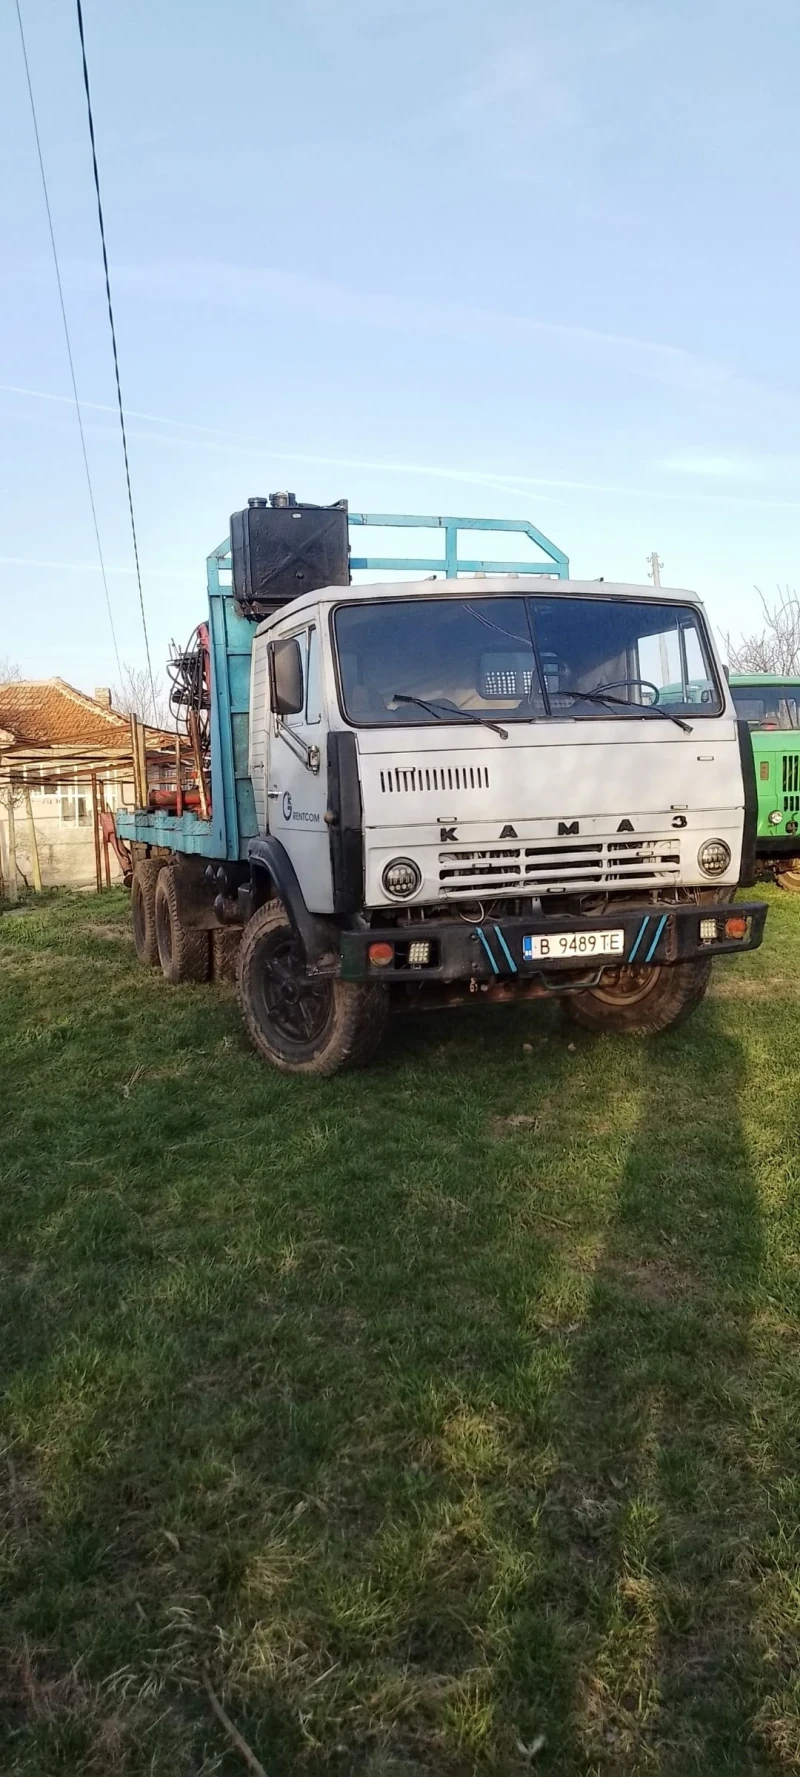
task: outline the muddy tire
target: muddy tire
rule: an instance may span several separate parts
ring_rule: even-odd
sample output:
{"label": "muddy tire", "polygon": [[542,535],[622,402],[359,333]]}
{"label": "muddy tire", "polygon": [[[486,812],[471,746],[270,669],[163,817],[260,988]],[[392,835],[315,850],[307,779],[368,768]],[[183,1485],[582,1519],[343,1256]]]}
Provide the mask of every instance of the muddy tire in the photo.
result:
{"label": "muddy tire", "polygon": [[175,880],[175,867],[167,866],[160,871],[155,892],[155,927],[159,961],[165,979],[174,985],[186,982],[206,982],[210,972],[210,933],[205,930],[185,927],[181,924],[178,914]]}
{"label": "muddy tire", "polygon": [[263,1058],[283,1072],[329,1076],[346,1067],[356,1067],[369,1059],[381,1038],[387,1012],[387,1000],[384,988],[309,976],[305,971],[301,949],[282,905],[275,901],[259,909],[246,925],[239,950],[237,970],[237,995],[248,1039]]}
{"label": "muddy tire", "polygon": [[235,927],[227,929],[215,928],[211,934],[211,972],[214,980],[235,981],[238,955],[242,935],[241,928]]}
{"label": "muddy tire", "polygon": [[163,860],[151,858],[141,860],[135,865],[131,882],[131,913],[135,951],[140,962],[147,966],[158,966],[159,960],[155,920],[155,898],[158,879],[163,867]]}
{"label": "muddy tire", "polygon": [[563,995],[562,1008],[571,1021],[591,1031],[639,1036],[657,1034],[683,1022],[705,995],[711,972],[711,959],[650,968],[627,968],[605,971],[597,988]]}
{"label": "muddy tire", "polygon": [[776,879],[779,886],[786,891],[796,894],[800,894],[800,860],[794,860],[792,868],[776,872]]}

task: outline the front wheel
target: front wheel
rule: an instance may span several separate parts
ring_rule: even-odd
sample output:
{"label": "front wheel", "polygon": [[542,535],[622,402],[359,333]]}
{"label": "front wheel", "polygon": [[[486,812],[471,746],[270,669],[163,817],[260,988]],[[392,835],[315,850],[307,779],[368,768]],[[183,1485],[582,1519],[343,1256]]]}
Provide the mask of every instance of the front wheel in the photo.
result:
{"label": "front wheel", "polygon": [[299,943],[281,903],[273,902],[260,908],[246,925],[239,949],[237,969],[237,992],[244,1024],[251,1043],[269,1063],[284,1072],[326,1076],[364,1061],[381,1039],[387,1008],[385,989],[308,975]]}
{"label": "front wheel", "polygon": [[562,1005],[567,1017],[590,1031],[634,1035],[653,1035],[683,1022],[705,995],[711,972],[711,959],[701,961],[641,968],[629,967],[605,971],[596,987],[563,995]]}

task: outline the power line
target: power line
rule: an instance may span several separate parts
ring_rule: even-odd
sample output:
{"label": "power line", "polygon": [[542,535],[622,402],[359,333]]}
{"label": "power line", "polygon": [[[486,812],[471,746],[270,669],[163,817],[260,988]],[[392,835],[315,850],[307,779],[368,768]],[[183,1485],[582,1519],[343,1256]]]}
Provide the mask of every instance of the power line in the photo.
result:
{"label": "power line", "polygon": [[99,561],[118,672],[121,682],[122,672],[100,535],[76,378],[51,210],[24,32],[19,0],[15,0],[27,86],[51,245],[71,380]]}
{"label": "power line", "polygon": [[76,0],[84,82],[102,251],[109,318],[125,469],[141,618],[144,637],[148,672],[154,706],[157,702],[154,682],[144,603],[127,442],[120,378],[118,355],[104,223],[87,61],[81,0]]}

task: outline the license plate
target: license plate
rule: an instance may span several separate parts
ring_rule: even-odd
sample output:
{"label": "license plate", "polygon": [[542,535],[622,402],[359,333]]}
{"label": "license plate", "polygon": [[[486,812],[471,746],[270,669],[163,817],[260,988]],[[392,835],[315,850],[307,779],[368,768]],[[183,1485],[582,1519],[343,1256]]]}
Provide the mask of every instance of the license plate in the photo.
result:
{"label": "license plate", "polygon": [[623,929],[565,932],[543,935],[524,936],[522,941],[523,957],[526,961],[591,956],[606,954],[622,955],[625,948],[625,934]]}

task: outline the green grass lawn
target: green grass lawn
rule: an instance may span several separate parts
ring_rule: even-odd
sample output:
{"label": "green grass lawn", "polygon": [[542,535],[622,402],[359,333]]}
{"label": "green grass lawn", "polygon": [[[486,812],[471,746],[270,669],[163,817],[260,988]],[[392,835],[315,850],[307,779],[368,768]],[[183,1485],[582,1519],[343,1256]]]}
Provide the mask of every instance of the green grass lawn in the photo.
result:
{"label": "green grass lawn", "polygon": [[124,894],[56,899],[0,922],[0,1302],[4,1396],[0,1466],[0,1767],[5,1777],[88,1773],[186,1777],[245,1770],[210,1709],[203,1671],[270,1777],[409,1777],[419,1773],[679,1776],[800,1771],[800,1251],[798,1109],[800,902],[774,891],[764,950],[716,969],[711,995],[683,1031],[651,1042],[582,1038],[551,1005],[398,1018],[370,1071],[320,1083],[272,1074],[245,1048],[230,988],[170,988],[134,963]]}

